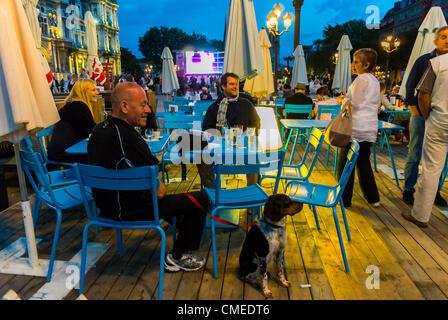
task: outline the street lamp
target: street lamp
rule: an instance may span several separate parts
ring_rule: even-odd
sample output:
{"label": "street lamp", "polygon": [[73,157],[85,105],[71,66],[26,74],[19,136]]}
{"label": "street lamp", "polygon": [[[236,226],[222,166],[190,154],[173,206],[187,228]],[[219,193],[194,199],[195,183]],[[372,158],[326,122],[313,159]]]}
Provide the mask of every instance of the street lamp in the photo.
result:
{"label": "street lamp", "polygon": [[277,93],[277,88],[276,83],[278,67],[278,51],[279,37],[284,33],[288,31],[290,26],[292,22],[292,18],[290,14],[286,12],[283,17],[284,30],[280,32],[278,27],[280,18],[282,14],[282,8],[278,2],[276,4],[266,19],[266,25],[270,34],[273,36],[274,50],[275,54],[274,71],[274,88]]}
{"label": "street lamp", "polygon": [[330,59],[332,63],[336,65],[338,61],[339,55],[337,51],[331,58],[332,59]]}
{"label": "street lamp", "polygon": [[397,37],[392,35],[388,35],[381,43],[381,45],[383,49],[387,54],[386,71],[386,77],[389,81],[389,71],[390,57],[390,53],[391,53],[398,49],[400,45],[400,41]]}

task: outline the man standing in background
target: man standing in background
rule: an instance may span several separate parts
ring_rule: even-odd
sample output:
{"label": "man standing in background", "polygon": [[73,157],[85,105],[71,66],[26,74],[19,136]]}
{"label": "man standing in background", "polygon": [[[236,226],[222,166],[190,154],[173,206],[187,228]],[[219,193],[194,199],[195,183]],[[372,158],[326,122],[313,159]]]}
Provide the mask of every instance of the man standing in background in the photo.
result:
{"label": "man standing in background", "polygon": [[[406,96],[405,103],[409,108],[411,112],[411,117],[409,126],[410,134],[408,149],[408,153],[404,172],[405,180],[403,195],[404,202],[411,205],[414,203],[414,187],[417,181],[419,164],[422,156],[422,146],[425,133],[425,120],[422,115],[421,109],[419,105],[418,94],[416,88],[424,73],[430,65],[430,59],[448,53],[448,26],[439,28],[436,32],[434,43],[436,47],[432,52],[421,56],[416,61],[410,73],[406,86]],[[447,201],[441,196],[439,191],[437,191],[434,202],[436,205],[444,207],[448,205]]]}

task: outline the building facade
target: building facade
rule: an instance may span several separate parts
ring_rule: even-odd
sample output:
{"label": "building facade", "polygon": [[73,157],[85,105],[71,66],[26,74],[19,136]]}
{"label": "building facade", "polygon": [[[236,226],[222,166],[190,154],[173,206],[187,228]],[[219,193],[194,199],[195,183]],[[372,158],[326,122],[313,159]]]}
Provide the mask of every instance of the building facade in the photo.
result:
{"label": "building facade", "polygon": [[111,63],[114,75],[121,74],[120,44],[119,41],[119,29],[117,15],[118,5],[116,0],[39,0],[37,7],[39,11],[38,17],[41,30],[42,45],[41,49],[46,57],[55,76],[58,80],[63,78],[67,80],[70,75],[75,73],[79,74],[81,69],[86,67],[88,57],[86,35],[84,23],[84,16],[88,8],[98,22],[97,27],[98,49],[98,57],[102,63]]}
{"label": "building facade", "polygon": [[[381,36],[384,36],[390,34],[396,34],[418,28],[422,21],[422,14],[424,7],[424,0],[403,0],[394,3],[394,7],[387,12],[380,24]],[[446,19],[448,18],[448,0],[432,0],[432,6],[437,6],[441,7]]]}

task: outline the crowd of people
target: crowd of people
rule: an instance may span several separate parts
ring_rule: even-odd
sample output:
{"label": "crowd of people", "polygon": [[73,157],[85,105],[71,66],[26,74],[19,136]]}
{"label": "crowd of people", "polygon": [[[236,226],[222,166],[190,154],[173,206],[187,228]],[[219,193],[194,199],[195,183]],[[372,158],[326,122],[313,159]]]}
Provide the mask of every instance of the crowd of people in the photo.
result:
{"label": "crowd of people", "polygon": [[[403,213],[403,217],[421,227],[427,227],[433,204],[444,206],[448,205],[441,195],[439,180],[448,150],[448,99],[445,90],[448,84],[446,73],[448,67],[448,27],[442,27],[436,33],[434,51],[421,57],[415,62],[406,85],[406,98],[398,95],[399,87],[395,85],[388,96],[386,85],[375,77],[374,72],[377,61],[377,52],[369,48],[360,49],[353,53],[352,69],[354,80],[346,92],[334,94],[329,90],[332,81],[328,76],[310,78],[309,83],[299,83],[293,88],[287,83],[279,83],[278,95],[286,98],[285,104],[313,105],[312,118],[318,119],[317,109],[319,105],[350,105],[352,116],[352,138],[359,142],[360,147],[355,169],[351,174],[342,196],[344,207],[351,208],[355,170],[358,177],[360,189],[367,201],[375,207],[380,206],[380,197],[370,161],[371,146],[377,141],[379,120],[382,110],[399,110],[403,107],[397,102],[403,100],[410,110],[409,134],[405,133],[409,146],[406,162],[403,200],[414,207]],[[98,91],[95,81],[87,79],[84,69],[78,77],[72,74],[70,81],[54,84],[70,92],[59,112],[61,120],[55,125],[52,138],[48,146],[48,156],[50,160],[71,163],[78,162],[118,169],[136,166],[159,165],[159,160],[153,156],[141,134],[136,133],[135,127],[146,128],[155,111],[155,106],[149,106],[147,89],[159,94],[160,86],[160,76],[146,76],[137,80],[131,75],[116,77],[116,85],[111,94],[112,111],[105,121],[99,124],[94,123],[92,106],[97,100]],[[243,128],[260,128],[260,120],[254,107],[257,100],[242,90],[243,86],[237,74],[227,73],[219,77],[186,77],[180,79],[181,87],[175,94],[181,96],[188,92],[199,95],[201,100],[212,100],[212,95],[217,97],[206,112],[202,129],[206,130],[237,125]],[[211,203],[204,192],[190,193],[200,203],[199,207],[184,194],[167,194],[165,185],[161,182],[157,192],[160,216],[171,221],[173,217],[180,217],[178,241],[166,257],[165,268],[170,271],[193,271],[204,267],[205,259],[192,253],[199,245],[205,220],[205,212]],[[114,220],[151,220],[153,216],[151,192],[137,191],[127,192],[117,196],[118,191],[94,190],[93,195],[102,216]],[[70,146],[90,136],[87,155],[69,155],[64,151]],[[211,170],[209,165],[199,163],[198,170],[203,186],[212,187]],[[350,146],[339,149],[337,164],[337,178],[341,178]],[[248,185],[256,183],[258,176],[251,174],[248,178]],[[422,161],[422,175],[418,177],[418,167]],[[322,115],[320,119],[330,119],[331,115]]]}

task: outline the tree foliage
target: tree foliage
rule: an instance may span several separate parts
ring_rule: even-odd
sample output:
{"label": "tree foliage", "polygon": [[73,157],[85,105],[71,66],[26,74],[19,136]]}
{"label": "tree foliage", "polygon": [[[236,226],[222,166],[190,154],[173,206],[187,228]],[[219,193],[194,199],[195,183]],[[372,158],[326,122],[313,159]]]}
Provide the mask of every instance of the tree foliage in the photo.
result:
{"label": "tree foliage", "polygon": [[[376,29],[370,30],[366,28],[365,21],[361,20],[351,20],[341,24],[337,24],[333,26],[327,25],[323,32],[323,39],[318,39],[314,41],[312,46],[304,46],[304,50],[307,61],[308,73],[321,74],[328,72],[333,73],[335,66],[331,61],[333,56],[336,52],[341,38],[344,34],[348,35],[353,48],[351,55],[357,50],[361,48],[371,48],[376,50],[378,54],[378,65],[385,67],[387,58],[387,54],[381,47],[380,43],[383,39],[380,36],[380,30]],[[404,70],[409,59],[417,34],[417,29],[412,30],[396,34],[401,42],[400,48],[390,54],[390,70],[397,69]]]}
{"label": "tree foliage", "polygon": [[208,40],[205,36],[194,32],[190,35],[178,28],[169,28],[162,26],[160,27],[153,27],[146,32],[143,37],[139,37],[139,49],[146,59],[155,65],[156,69],[161,70],[162,62],[161,55],[165,47],[168,47],[171,51],[188,49],[195,50],[211,50],[224,51],[224,45],[223,41],[217,40]]}
{"label": "tree foliage", "polygon": [[313,42],[312,48],[307,47],[308,55],[307,64],[309,71],[314,71],[315,74],[322,74],[326,72],[333,73],[335,66],[332,61],[333,55],[337,52],[337,48],[341,39],[344,34],[348,35],[353,48],[352,53],[358,49],[368,47],[379,51],[379,30],[373,29],[371,30],[366,28],[365,20],[351,20],[342,24],[328,25],[323,29],[323,39],[318,39]]}
{"label": "tree foliage", "polygon": [[124,73],[131,74],[137,79],[140,79],[143,75],[144,74],[142,69],[140,65],[139,64],[139,60],[133,55],[129,49],[121,47],[121,60],[122,70]]}

